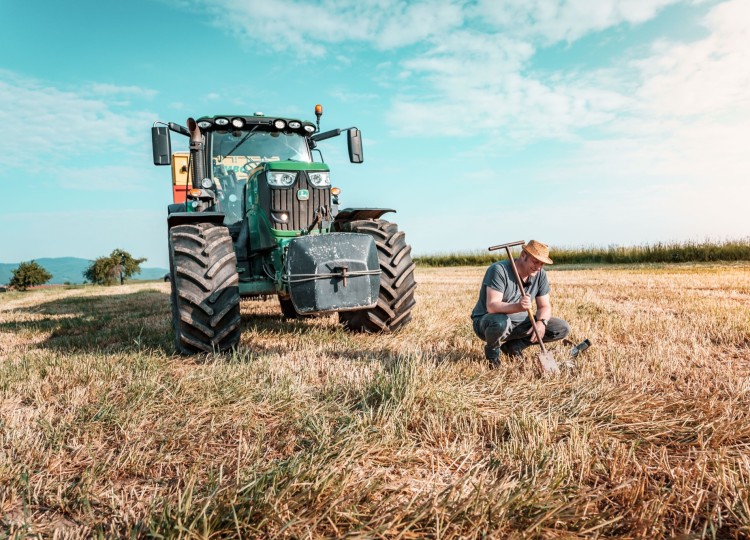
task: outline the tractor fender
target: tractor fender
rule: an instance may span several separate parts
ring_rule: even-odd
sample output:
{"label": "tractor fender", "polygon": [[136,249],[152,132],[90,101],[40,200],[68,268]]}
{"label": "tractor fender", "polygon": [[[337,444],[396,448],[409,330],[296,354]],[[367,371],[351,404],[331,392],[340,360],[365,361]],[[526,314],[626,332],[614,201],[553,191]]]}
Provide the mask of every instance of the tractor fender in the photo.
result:
{"label": "tractor fender", "polygon": [[393,209],[383,208],[347,208],[338,212],[333,223],[340,224],[352,221],[372,219],[378,219],[383,215],[390,212],[397,212]]}
{"label": "tractor fender", "polygon": [[[188,212],[184,211],[185,205],[184,204],[173,204],[169,205],[168,224],[168,229],[178,225],[192,224],[199,223],[214,223],[222,225],[224,222],[225,213],[221,212]],[[177,211],[173,211],[173,207],[183,207]]]}

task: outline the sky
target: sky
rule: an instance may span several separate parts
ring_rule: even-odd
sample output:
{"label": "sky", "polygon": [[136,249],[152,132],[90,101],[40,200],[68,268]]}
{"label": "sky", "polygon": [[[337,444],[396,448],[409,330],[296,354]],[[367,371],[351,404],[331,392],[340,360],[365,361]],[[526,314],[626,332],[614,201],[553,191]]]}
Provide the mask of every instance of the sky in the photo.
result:
{"label": "sky", "polygon": [[[720,241],[750,238],[750,0],[707,1],[693,0],[372,0],[147,0],[111,1],[0,0],[0,188],[2,192],[0,262],[11,263],[46,257],[97,258],[119,248],[146,259],[145,267],[168,267],[166,209],[171,200],[171,169],[152,165],[150,129],[155,121],[185,122],[191,116],[255,113],[314,120],[314,104],[323,104],[322,130],[358,126],[364,137],[364,164],[348,163],[345,136],[320,144],[343,207],[381,207],[398,211],[385,217],[398,223],[416,255],[487,250],[487,246],[533,238],[557,247],[632,246],[659,242]],[[187,140],[175,134],[172,150],[187,149]]]}

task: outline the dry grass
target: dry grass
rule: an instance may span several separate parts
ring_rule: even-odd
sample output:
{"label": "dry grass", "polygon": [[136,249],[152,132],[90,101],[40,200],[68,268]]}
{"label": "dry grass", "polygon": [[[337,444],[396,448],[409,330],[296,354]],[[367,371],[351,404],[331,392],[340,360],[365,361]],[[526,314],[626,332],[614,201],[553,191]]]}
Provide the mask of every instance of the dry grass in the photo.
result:
{"label": "dry grass", "polygon": [[418,307],[412,325],[394,336],[350,335],[338,327],[334,316],[282,322],[275,301],[243,303],[244,327],[241,350],[229,357],[180,358],[172,355],[167,283],[0,294],[0,511],[1,537],[127,537],[434,538],[750,537],[750,265],[582,268],[550,272],[555,312],[571,322],[577,340],[589,337],[595,345],[580,357],[577,367],[556,378],[536,379],[529,359],[492,372],[481,361],[481,343],[472,334],[468,320],[483,268],[419,269]]}

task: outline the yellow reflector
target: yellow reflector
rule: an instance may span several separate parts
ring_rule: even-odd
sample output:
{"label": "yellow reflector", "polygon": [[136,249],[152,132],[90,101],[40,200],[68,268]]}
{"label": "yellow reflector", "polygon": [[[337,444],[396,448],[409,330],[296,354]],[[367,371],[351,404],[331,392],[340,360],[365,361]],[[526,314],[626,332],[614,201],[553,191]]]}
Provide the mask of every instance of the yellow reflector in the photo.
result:
{"label": "yellow reflector", "polygon": [[340,194],[341,191],[340,188],[336,187],[332,187],[331,190],[331,194],[336,196]]}

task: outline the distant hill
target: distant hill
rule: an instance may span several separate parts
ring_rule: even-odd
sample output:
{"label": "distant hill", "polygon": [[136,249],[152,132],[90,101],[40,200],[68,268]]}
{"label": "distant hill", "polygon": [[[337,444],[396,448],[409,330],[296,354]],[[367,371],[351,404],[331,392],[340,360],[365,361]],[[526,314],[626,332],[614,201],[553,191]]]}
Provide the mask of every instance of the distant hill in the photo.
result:
{"label": "distant hill", "polygon": [[[59,258],[42,258],[34,259],[37,263],[48,271],[53,277],[49,283],[52,284],[63,284],[67,282],[73,284],[83,283],[84,281],[82,274],[91,263],[93,261],[85,259],[70,257],[63,257]],[[161,279],[169,270],[162,268],[148,268],[142,267],[141,273],[133,276],[130,280],[148,280]],[[7,284],[12,277],[12,271],[17,268],[20,263],[0,263],[0,284]]]}

